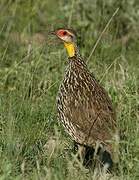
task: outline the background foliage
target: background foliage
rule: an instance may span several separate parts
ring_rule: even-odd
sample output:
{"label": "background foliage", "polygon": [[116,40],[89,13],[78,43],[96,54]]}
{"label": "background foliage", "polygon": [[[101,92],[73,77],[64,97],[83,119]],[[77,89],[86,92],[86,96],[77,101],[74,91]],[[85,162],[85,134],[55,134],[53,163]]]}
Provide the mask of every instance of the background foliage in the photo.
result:
{"label": "background foliage", "polygon": [[56,115],[55,100],[59,85],[62,79],[66,63],[67,56],[62,45],[49,37],[49,31],[59,27],[71,27],[76,30],[81,54],[87,59],[97,39],[115,10],[119,7],[120,9],[102,38],[100,42],[88,63],[88,68],[92,71],[105,87],[111,96],[117,110],[118,122],[120,129],[124,132],[124,136],[120,143],[121,147],[121,153],[119,166],[113,173],[115,179],[139,179],[139,117],[138,113],[139,107],[139,70],[139,4],[139,0],[85,0],[87,1],[79,0],[63,0],[59,1],[53,0],[1,0],[0,3],[0,179],[47,179],[51,180],[74,179],[97,179],[96,175],[92,172],[88,172],[76,159],[72,149],[72,142],[69,137],[64,131],[61,125],[57,123]]}

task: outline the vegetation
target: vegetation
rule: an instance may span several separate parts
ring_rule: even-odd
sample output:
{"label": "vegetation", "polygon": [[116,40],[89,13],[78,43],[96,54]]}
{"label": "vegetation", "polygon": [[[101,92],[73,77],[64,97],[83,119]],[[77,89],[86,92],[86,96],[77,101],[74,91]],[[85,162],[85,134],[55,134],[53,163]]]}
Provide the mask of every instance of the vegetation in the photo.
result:
{"label": "vegetation", "polygon": [[93,0],[95,1],[87,0],[86,1],[80,0],[61,1],[51,0],[1,0],[0,3],[0,180],[21,179],[28,179],[67,180],[78,179],[82,180],[91,179],[97,179],[95,174],[82,167],[75,157],[72,141],[64,131],[60,123],[57,123],[55,103],[56,96],[60,82],[62,79],[66,64],[67,55],[62,45],[57,43],[50,37],[48,32],[58,27],[71,27],[77,31],[80,49],[82,56],[88,58],[96,41],[114,12],[119,7],[120,9],[103,35],[95,51],[88,62],[88,67],[103,84],[111,96],[116,108],[117,112],[118,125],[123,134],[123,138],[120,142],[120,162],[117,168],[113,173],[113,179],[134,180],[139,179],[139,117],[138,113],[139,105],[139,36],[139,2],[136,0]]}

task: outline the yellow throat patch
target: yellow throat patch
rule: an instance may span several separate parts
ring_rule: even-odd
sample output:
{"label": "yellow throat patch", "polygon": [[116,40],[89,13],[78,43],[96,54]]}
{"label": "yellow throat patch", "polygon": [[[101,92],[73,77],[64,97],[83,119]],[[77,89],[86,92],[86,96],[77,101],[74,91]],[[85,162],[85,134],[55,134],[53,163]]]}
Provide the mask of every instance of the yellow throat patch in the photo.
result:
{"label": "yellow throat patch", "polygon": [[69,57],[73,57],[75,54],[75,47],[74,43],[68,43],[64,42],[64,45],[68,53]]}

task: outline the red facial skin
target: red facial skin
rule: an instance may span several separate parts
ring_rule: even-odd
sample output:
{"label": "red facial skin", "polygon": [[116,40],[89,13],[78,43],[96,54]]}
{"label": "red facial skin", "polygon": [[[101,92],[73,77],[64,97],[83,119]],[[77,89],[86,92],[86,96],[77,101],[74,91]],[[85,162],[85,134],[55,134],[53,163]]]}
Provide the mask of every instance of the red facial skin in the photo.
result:
{"label": "red facial skin", "polygon": [[56,33],[57,36],[62,37],[68,35],[68,32],[62,29],[60,31],[59,29]]}

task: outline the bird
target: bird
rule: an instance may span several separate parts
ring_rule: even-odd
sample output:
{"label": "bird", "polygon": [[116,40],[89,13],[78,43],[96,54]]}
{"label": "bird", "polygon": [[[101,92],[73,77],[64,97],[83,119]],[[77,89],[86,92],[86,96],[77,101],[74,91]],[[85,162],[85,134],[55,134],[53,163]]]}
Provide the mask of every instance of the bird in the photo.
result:
{"label": "bird", "polygon": [[[89,71],[87,66],[86,61],[80,54],[79,49],[77,45],[77,35],[73,29],[65,28],[58,28],[50,33],[54,35],[63,43],[68,55],[67,65],[64,76],[59,88],[57,98],[56,100],[57,104],[57,112],[59,121],[63,124],[65,130],[70,136],[77,144],[80,150],[81,157],[85,159],[85,150],[89,148],[97,149],[96,154],[102,149],[103,149],[100,161],[108,166],[108,168],[113,165],[112,157],[115,152],[113,142],[114,137],[118,137],[117,126],[116,113],[111,100],[108,94],[104,88],[95,77],[93,73]],[[106,156],[109,157],[109,161],[106,160]]]}

